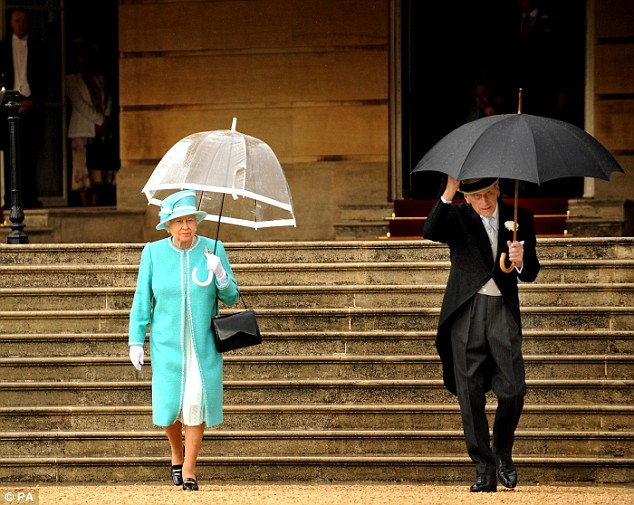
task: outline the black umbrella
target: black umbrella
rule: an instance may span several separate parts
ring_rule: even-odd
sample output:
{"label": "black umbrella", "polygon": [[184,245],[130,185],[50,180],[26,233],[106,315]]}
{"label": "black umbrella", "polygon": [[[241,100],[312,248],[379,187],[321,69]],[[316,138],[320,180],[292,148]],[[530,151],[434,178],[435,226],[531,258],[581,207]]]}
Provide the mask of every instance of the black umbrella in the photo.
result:
{"label": "black umbrella", "polygon": [[485,177],[496,177],[520,180],[539,184],[555,179],[569,177],[592,177],[608,180],[611,172],[624,172],[611,154],[592,136],[576,126],[559,120],[525,114],[505,114],[485,117],[463,125],[449,133],[428,151],[413,171],[438,171],[452,176],[457,180]]}
{"label": "black umbrella", "polygon": [[[563,121],[521,113],[521,94],[518,114],[508,114],[485,117],[463,125],[452,131],[431,148],[416,166],[412,172],[435,171],[450,175],[457,180],[486,177],[516,179],[515,195],[514,241],[516,237],[516,228],[519,180],[539,184],[555,179],[571,177],[590,177],[608,180],[612,172],[623,172],[617,161],[595,138],[580,128]],[[500,264],[504,271],[512,271],[503,264],[505,257],[504,253]]]}

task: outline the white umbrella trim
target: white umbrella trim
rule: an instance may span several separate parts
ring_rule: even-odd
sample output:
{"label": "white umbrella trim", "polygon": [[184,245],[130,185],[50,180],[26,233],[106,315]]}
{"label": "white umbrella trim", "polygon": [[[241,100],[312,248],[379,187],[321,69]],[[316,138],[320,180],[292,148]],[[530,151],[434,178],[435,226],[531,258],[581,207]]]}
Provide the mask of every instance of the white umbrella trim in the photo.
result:
{"label": "white umbrella trim", "polygon": [[286,203],[242,189],[221,187],[217,186],[207,186],[196,184],[184,183],[172,183],[168,184],[161,184],[153,186],[150,190],[145,186],[142,191],[148,199],[148,204],[152,204],[160,206],[161,200],[154,198],[150,193],[160,190],[175,189],[181,190],[188,189],[192,189],[206,192],[225,193],[237,199],[236,195],[249,198],[269,204],[287,211],[293,214],[292,206]]}
{"label": "white umbrella trim", "polygon": [[[297,227],[295,219],[288,219],[272,220],[259,222],[229,217],[223,215],[220,219],[221,223],[238,225],[255,229],[274,227],[289,226]],[[214,222],[218,222],[218,215],[208,213],[205,219]]]}

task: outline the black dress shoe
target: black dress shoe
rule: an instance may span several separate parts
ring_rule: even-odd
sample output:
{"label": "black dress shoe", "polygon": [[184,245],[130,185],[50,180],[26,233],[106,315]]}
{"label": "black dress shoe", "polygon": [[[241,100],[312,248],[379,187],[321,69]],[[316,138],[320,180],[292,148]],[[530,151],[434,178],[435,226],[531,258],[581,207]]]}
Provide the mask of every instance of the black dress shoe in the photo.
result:
{"label": "black dress shoe", "polygon": [[199,490],[197,482],[195,478],[185,478],[183,484],[183,490],[188,491],[195,491]]}
{"label": "black dress shoe", "polygon": [[179,486],[183,485],[182,468],[182,464],[178,465],[172,465],[171,468],[171,475],[172,481],[175,486]]}
{"label": "black dress shoe", "polygon": [[496,477],[486,474],[481,474],[477,476],[476,482],[470,487],[470,492],[496,492],[497,488]]}
{"label": "black dress shoe", "polygon": [[501,484],[505,487],[511,489],[515,488],[517,484],[517,473],[515,468],[512,462],[504,461],[500,461],[498,471],[498,478]]}

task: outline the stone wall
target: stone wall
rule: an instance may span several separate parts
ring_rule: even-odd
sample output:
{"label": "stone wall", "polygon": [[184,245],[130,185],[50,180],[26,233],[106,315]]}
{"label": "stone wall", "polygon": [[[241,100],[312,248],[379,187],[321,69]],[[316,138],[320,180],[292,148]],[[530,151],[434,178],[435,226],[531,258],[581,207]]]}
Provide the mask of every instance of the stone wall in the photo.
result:
{"label": "stone wall", "polygon": [[[237,130],[267,142],[276,153],[286,173],[294,200],[298,227],[251,231],[227,224],[222,231],[224,240],[318,240],[335,238],[334,221],[340,204],[387,202],[388,134],[388,0],[320,0],[182,1],[147,1],[119,3],[120,44],[121,168],[118,178],[118,208],[141,209],[148,203],[140,190],[164,153],[181,138],[198,131],[230,129],[233,116],[237,118]],[[155,239],[156,206],[146,211],[146,239]]]}
{"label": "stone wall", "polygon": [[[145,239],[151,240],[162,236],[154,230],[157,208],[148,206],[141,190],[155,166],[168,149],[181,138],[198,131],[229,129],[233,117],[237,117],[237,130],[266,141],[276,153],[286,173],[293,196],[298,227],[254,231],[228,225],[222,229],[223,240],[330,240],[336,238],[335,228],[342,205],[387,205],[390,188],[390,153],[397,150],[389,143],[401,141],[392,132],[389,80],[391,65],[390,29],[397,21],[391,18],[400,0],[184,0],[167,2],[159,0],[127,0],[119,4],[121,168],[118,178],[117,206],[124,210],[145,209]],[[631,199],[634,192],[634,65],[634,3],[617,0],[587,0],[588,18],[586,92],[586,128],[616,156],[626,173],[613,175],[611,181],[587,180],[587,194],[599,207],[603,201]]]}
{"label": "stone wall", "polygon": [[586,85],[588,101],[586,111],[588,130],[612,153],[623,168],[627,174],[614,174],[609,182],[598,180],[594,182],[594,196],[598,199],[632,199],[634,195],[634,108],[634,2],[624,2],[620,0],[588,0],[589,8],[588,36],[587,81]]}

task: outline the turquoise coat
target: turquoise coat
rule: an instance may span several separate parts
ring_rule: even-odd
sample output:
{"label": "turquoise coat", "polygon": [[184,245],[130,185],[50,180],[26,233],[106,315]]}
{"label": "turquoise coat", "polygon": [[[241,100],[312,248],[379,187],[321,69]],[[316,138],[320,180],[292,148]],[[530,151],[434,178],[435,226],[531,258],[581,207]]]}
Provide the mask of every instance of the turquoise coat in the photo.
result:
{"label": "turquoise coat", "polygon": [[233,305],[239,298],[238,288],[222,243],[218,241],[216,253],[228,275],[229,283],[219,290],[215,281],[203,288],[192,281],[192,270],[198,266],[197,279],[203,283],[207,278],[207,264],[204,252],[206,246],[213,252],[215,241],[205,237],[196,236],[193,244],[189,249],[181,250],[174,245],[171,237],[146,244],[142,252],[137,282],[129,321],[129,345],[144,345],[148,324],[150,324],[150,351],[152,371],[152,411],[154,425],[169,426],[177,420],[183,404],[186,366],[184,337],[187,317],[193,333],[194,348],[201,368],[203,385],[203,393],[206,399],[206,426],[213,426],[221,423],[223,398],[222,354],[217,352],[210,326],[211,319],[217,312],[217,296],[225,305]]}

